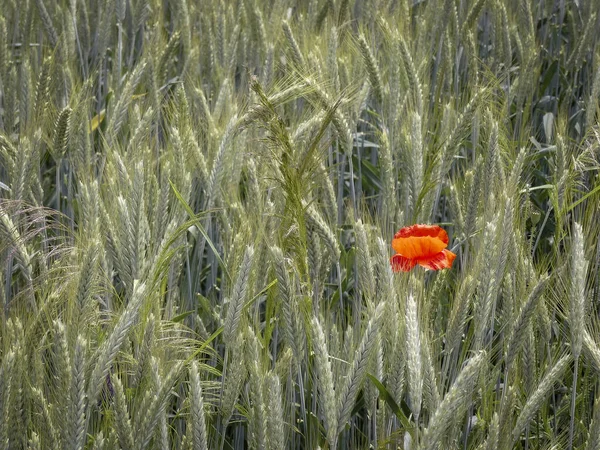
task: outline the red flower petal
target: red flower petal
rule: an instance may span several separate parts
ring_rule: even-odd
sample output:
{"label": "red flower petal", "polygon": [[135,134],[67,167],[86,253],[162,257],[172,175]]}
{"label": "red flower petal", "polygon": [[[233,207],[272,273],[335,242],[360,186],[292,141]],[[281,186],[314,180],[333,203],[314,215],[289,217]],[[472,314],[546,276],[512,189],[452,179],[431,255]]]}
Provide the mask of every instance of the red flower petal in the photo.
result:
{"label": "red flower petal", "polygon": [[411,270],[416,264],[416,260],[410,259],[396,253],[390,260],[391,265],[394,272],[398,272],[402,271],[407,272]]}
{"label": "red flower petal", "polygon": [[425,225],[417,224],[408,227],[404,227],[396,233],[392,242],[392,246],[396,252],[410,259],[428,259],[435,256],[448,246],[448,236],[445,230],[436,225]]}
{"label": "red flower petal", "polygon": [[445,249],[440,252],[432,257],[428,258],[421,258],[417,260],[417,263],[423,267],[432,270],[437,270],[451,268],[453,262],[457,255],[448,250]]}
{"label": "red flower petal", "polygon": [[444,229],[437,225],[416,224],[411,226],[405,227],[401,229],[395,234],[394,238],[417,237],[422,237],[426,236],[431,237],[438,238],[446,244],[449,242],[448,235]]}

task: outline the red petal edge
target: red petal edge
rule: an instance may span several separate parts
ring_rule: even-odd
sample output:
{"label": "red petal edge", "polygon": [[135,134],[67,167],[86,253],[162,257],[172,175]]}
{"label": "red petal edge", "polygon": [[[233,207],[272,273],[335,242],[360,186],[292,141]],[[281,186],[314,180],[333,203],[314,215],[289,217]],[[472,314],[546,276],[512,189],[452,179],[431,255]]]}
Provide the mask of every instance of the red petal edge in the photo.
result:
{"label": "red petal edge", "polygon": [[401,272],[399,271],[407,272],[411,270],[416,264],[416,260],[410,259],[396,253],[390,260],[393,272]]}
{"label": "red petal edge", "polygon": [[456,254],[448,250],[444,249],[444,250],[434,256],[430,258],[416,261],[423,267],[431,270],[435,270],[446,269],[451,268],[454,260],[456,258]]}
{"label": "red petal edge", "polygon": [[405,227],[399,230],[394,236],[395,239],[401,238],[412,237],[431,237],[439,239],[446,244],[448,244],[449,240],[447,233],[444,229],[437,225],[416,224],[411,226]]}

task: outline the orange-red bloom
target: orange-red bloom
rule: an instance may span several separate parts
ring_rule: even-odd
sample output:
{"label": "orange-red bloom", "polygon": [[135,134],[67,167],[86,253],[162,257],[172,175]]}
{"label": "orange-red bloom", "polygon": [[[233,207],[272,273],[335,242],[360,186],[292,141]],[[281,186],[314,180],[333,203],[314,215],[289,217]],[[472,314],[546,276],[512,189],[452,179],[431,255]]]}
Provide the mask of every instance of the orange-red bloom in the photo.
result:
{"label": "orange-red bloom", "polygon": [[449,241],[446,231],[437,225],[428,225],[416,224],[402,229],[396,233],[392,242],[392,246],[396,253],[391,259],[392,268],[394,272],[405,271],[409,271],[417,264],[428,269],[435,270],[443,269],[451,267],[456,255],[450,251],[446,249]]}

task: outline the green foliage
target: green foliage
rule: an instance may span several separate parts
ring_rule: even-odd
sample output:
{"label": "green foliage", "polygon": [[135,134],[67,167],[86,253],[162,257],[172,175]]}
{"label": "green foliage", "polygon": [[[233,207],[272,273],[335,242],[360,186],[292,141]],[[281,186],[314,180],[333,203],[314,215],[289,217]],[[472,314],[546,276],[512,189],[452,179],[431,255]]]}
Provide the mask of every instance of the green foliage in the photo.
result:
{"label": "green foliage", "polygon": [[[218,0],[4,0],[0,15],[0,447],[14,449],[365,449],[600,449],[600,307],[600,63],[600,1],[542,2],[531,0]],[[438,223],[448,231],[456,259],[450,271],[393,273],[389,261],[393,232],[412,223]]]}

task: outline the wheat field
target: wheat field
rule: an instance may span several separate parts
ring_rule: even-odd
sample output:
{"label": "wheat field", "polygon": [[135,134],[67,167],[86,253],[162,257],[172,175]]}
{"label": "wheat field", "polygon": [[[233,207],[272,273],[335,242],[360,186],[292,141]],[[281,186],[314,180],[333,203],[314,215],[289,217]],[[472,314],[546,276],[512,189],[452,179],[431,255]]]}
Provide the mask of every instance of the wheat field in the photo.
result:
{"label": "wheat field", "polygon": [[[211,449],[600,450],[600,0],[1,0],[0,19],[0,449]],[[437,224],[449,233],[449,249],[457,255],[451,269],[393,272],[391,241],[398,229],[415,224]]]}

